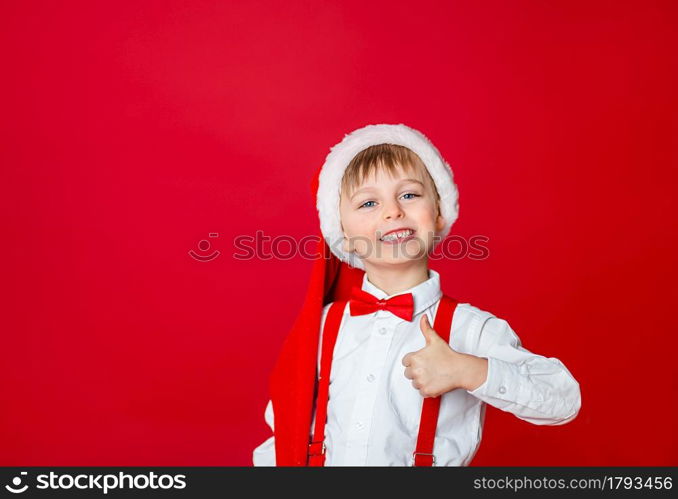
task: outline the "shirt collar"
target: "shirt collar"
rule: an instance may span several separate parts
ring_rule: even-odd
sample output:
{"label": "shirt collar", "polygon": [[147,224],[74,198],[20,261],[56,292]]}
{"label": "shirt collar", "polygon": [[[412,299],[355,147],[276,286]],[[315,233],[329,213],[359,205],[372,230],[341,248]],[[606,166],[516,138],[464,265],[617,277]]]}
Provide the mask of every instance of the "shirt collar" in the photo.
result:
{"label": "shirt collar", "polygon": [[441,298],[442,294],[440,286],[440,276],[438,272],[432,269],[428,269],[429,279],[409,289],[390,295],[383,291],[368,280],[366,272],[363,277],[362,290],[371,294],[378,299],[386,299],[395,296],[408,293],[412,293],[414,302],[414,315],[416,315],[429,307],[435,303]]}

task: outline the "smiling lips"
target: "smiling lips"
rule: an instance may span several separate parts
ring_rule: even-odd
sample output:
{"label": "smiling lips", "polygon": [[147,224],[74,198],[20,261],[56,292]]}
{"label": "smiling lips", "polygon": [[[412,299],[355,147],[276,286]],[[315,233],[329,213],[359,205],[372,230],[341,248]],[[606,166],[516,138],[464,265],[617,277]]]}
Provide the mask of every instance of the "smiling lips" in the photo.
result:
{"label": "smiling lips", "polygon": [[388,243],[401,242],[408,240],[412,238],[414,234],[414,230],[406,228],[400,228],[389,232],[380,238],[380,241]]}

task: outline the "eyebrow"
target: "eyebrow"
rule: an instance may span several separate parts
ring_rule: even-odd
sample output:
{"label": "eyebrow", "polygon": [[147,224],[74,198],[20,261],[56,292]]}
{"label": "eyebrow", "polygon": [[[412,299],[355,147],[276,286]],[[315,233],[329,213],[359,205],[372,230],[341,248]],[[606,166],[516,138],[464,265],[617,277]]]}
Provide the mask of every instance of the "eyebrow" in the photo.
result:
{"label": "eyebrow", "polygon": [[[422,187],[426,187],[425,186],[420,180],[409,178],[405,178],[407,179],[403,179],[399,182],[400,184],[412,182],[420,184]],[[374,190],[374,187],[363,187],[365,188],[361,188],[354,192],[350,199],[353,200],[354,197],[360,193],[364,191]]]}

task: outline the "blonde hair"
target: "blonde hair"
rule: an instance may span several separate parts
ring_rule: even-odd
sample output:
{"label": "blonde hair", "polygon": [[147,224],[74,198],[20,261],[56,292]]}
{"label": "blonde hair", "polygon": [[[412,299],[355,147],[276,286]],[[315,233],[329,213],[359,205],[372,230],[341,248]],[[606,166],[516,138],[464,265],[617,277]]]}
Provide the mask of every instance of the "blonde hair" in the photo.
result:
{"label": "blonde hair", "polygon": [[440,199],[435,183],[423,162],[415,152],[406,147],[393,144],[377,144],[369,147],[361,151],[353,157],[346,169],[342,179],[341,192],[349,193],[356,189],[372,172],[376,172],[377,168],[382,168],[392,176],[396,173],[398,166],[407,171],[415,171],[420,173],[434,194],[436,208],[438,208]]}

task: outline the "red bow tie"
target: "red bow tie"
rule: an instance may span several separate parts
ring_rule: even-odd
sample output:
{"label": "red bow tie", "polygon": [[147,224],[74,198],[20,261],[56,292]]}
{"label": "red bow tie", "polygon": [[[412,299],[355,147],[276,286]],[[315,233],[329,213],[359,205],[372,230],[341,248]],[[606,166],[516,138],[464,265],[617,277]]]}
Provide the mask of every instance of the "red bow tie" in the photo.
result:
{"label": "red bow tie", "polygon": [[353,287],[349,302],[350,306],[350,316],[363,315],[373,313],[379,310],[386,310],[403,319],[408,321],[412,321],[414,306],[413,296],[412,293],[403,294],[395,296],[389,299],[378,299],[371,294],[366,292],[359,288]]}

